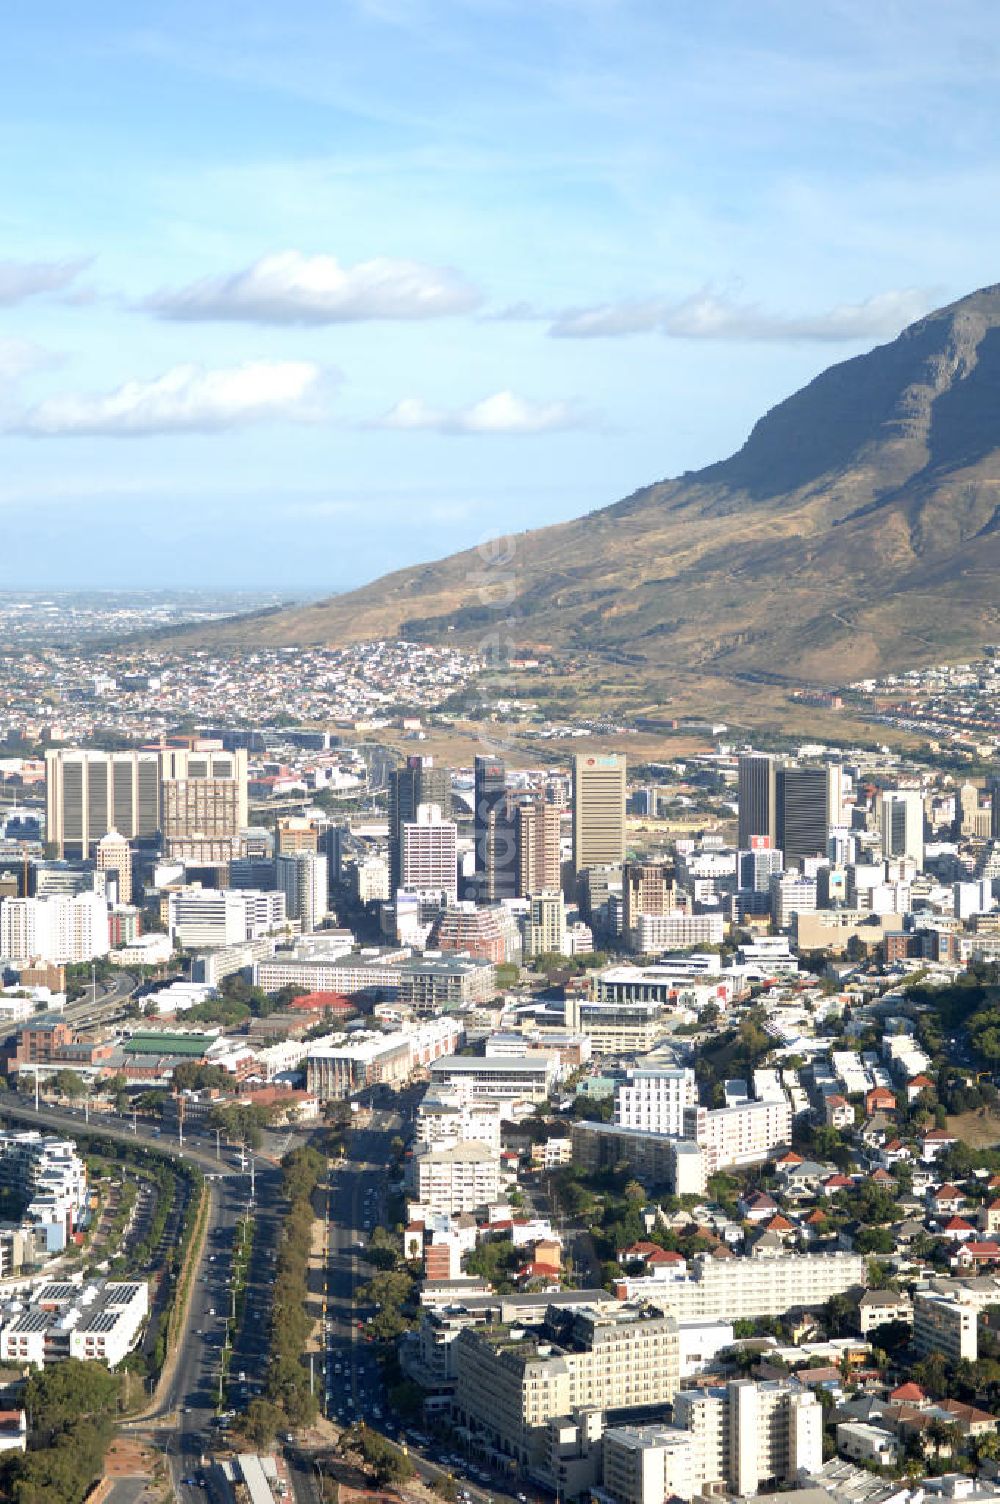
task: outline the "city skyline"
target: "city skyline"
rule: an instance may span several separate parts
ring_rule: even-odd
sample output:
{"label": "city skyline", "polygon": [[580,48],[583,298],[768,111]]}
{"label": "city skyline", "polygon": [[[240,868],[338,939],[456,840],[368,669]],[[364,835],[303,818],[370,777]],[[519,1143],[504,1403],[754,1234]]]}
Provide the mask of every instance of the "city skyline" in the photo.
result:
{"label": "city skyline", "polygon": [[[348,588],[396,566],[449,552],[485,535],[575,516],[658,478],[713,461],[739,446],[758,414],[831,363],[883,341],[932,307],[994,280],[997,157],[984,123],[995,72],[995,18],[979,3],[878,14],[852,0],[801,10],[780,0],[753,9],[721,3],[692,18],[646,3],[546,4],[357,0],[329,16],[317,6],[277,20],[267,7],[217,8],[209,21],[185,3],[145,26],[117,3],[84,20],[66,4],[7,24],[7,223],[0,268],[0,423],[7,452],[6,510],[30,507],[31,526],[6,529],[9,564],[46,588],[166,585],[271,587],[287,595]],[[291,547],[273,548],[276,531],[290,528]]]}

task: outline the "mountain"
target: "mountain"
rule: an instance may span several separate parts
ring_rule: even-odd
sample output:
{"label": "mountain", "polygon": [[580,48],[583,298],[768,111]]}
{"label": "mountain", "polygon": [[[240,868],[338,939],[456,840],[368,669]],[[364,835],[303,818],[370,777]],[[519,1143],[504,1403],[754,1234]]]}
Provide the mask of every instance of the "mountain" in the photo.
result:
{"label": "mountain", "polygon": [[[830,368],[759,420],[741,450],[719,464],[653,485],[577,520],[517,535],[494,569],[474,550],[393,573],[348,594],[212,629],[213,639],[259,643],[337,643],[391,635],[477,644],[510,614],[517,650],[584,651],[631,665],[639,681],[652,686],[674,671],[722,678],[827,683],[970,654],[984,642],[1000,639],[1000,285],[974,293],[914,323],[892,342]],[[503,607],[491,604],[483,589],[492,578]]]}

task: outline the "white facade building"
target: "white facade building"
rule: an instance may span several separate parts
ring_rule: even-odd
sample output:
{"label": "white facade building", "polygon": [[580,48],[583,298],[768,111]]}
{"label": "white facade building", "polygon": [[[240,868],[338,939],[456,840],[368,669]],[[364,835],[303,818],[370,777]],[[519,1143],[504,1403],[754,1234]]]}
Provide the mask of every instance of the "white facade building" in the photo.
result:
{"label": "white facade building", "polygon": [[444,895],[448,903],[457,903],[457,825],[452,821],[443,819],[440,806],[421,804],[417,808],[415,821],[403,823],[401,833],[401,885],[404,890],[420,893]]}
{"label": "white facade building", "polygon": [[674,1399],[674,1425],[691,1434],[693,1446],[693,1484],[695,1492],[724,1490],[745,1497],[795,1479],[800,1472],[813,1472],[822,1466],[822,1409],[814,1392],[783,1381],[736,1380],[720,1388],[680,1392]]}
{"label": "white facade building", "polygon": [[675,1070],[630,1070],[615,1088],[615,1121],[621,1128],[637,1128],[646,1133],[667,1133],[676,1138],[684,1137],[684,1115],[686,1108],[698,1106],[698,1092],[693,1071],[685,1067]]}
{"label": "white facade building", "polygon": [[110,948],[107,904],[103,894],[84,892],[72,896],[59,894],[44,898],[9,898],[0,903],[0,954],[13,961],[39,959],[56,964],[85,962],[106,955]]}
{"label": "white facade building", "polygon": [[411,1196],[421,1207],[455,1216],[482,1208],[496,1201],[499,1195],[499,1154],[480,1141],[467,1141],[444,1147],[423,1146],[416,1149],[410,1162],[409,1175]]}

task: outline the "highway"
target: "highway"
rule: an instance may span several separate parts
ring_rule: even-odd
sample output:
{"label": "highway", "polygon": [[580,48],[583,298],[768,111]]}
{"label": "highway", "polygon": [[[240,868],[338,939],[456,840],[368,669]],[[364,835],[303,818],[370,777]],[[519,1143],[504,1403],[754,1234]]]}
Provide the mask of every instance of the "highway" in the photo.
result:
{"label": "highway", "polygon": [[[517,1497],[504,1491],[510,1484],[495,1482],[477,1462],[478,1481],[455,1451],[408,1427],[405,1432],[390,1412],[373,1346],[364,1338],[364,1321],[371,1311],[357,1305],[356,1294],[375,1268],[356,1252],[362,1239],[366,1245],[374,1227],[385,1225],[387,1205],[387,1172],[391,1159],[391,1138],[402,1131],[403,1118],[398,1110],[374,1109],[351,1135],[344,1164],[331,1172],[328,1201],[327,1339],[326,1412],[333,1422],[345,1426],[359,1421],[404,1445],[417,1474],[427,1483],[453,1475],[458,1487],[466,1490],[473,1504],[517,1504]],[[308,1477],[303,1469],[296,1477],[296,1491],[301,1503],[316,1496],[307,1491]]]}

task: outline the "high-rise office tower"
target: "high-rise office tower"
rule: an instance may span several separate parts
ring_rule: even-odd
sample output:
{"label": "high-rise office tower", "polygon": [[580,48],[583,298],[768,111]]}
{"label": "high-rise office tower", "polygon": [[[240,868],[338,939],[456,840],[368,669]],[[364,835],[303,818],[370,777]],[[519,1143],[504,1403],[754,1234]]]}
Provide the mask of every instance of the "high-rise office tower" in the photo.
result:
{"label": "high-rise office tower", "polygon": [[917,790],[884,790],[880,800],[880,822],[883,858],[887,861],[897,857],[907,857],[916,863],[918,869],[922,869],[924,856],[924,811],[922,794]]}
{"label": "high-rise office tower", "polygon": [[155,836],[161,827],[160,760],[158,752],[114,752],[61,748],[46,752],[46,839],[55,846],[59,857],[84,858],[90,856],[99,841],[113,829],[129,840]]}
{"label": "high-rise office tower", "polygon": [[328,911],[327,857],[308,851],[298,851],[279,855],[275,859],[276,886],[278,892],[284,894],[286,913],[290,919],[300,919],[303,933],[316,929]]}
{"label": "high-rise office tower", "polygon": [[457,828],[454,822],[444,819],[439,805],[420,804],[416,812],[416,819],[405,823],[402,830],[401,887],[407,891],[445,896],[450,903],[457,901]]}
{"label": "high-rise office tower", "polygon": [[96,864],[98,872],[114,873],[117,884],[117,902],[121,904],[131,904],[132,892],[132,876],[131,849],[127,840],[117,832],[112,830],[98,842],[96,852]]}
{"label": "high-rise office tower", "polygon": [[1000,839],[1000,776],[994,776],[990,782],[991,804],[991,820],[990,831],[992,839]]}
{"label": "high-rise office tower", "polygon": [[807,766],[783,765],[776,769],[777,838],[775,843],[784,853],[785,860],[788,865],[808,857],[826,854],[829,829],[840,824],[842,817],[842,773],[838,765]]}
{"label": "high-rise office tower", "polygon": [[750,849],[754,835],[769,838],[772,846],[777,846],[776,767],[774,758],[763,754],[740,755],[738,763],[738,845],[742,850]]}
{"label": "high-rise office tower", "polygon": [[248,825],[247,751],[195,751],[166,748],[161,751],[161,778],[162,834],[166,854],[194,861],[219,862],[238,854],[241,832]]}
{"label": "high-rise office tower", "polygon": [[559,892],[561,883],[561,817],[559,808],[539,796],[528,802],[519,804],[515,811],[517,847],[517,897],[526,897],[544,892]]}
{"label": "high-rise office tower", "polygon": [[516,896],[517,887],[517,851],[515,818],[506,787],[506,768],[502,759],[477,756],[475,760],[474,813],[474,849],[477,895],[481,901],[495,901]]}
{"label": "high-rise office tower", "polygon": [[573,772],[573,863],[576,874],[590,867],[619,864],[623,861],[625,850],[626,758],[620,754],[585,754],[575,756]]}
{"label": "high-rise office tower", "polygon": [[408,758],[404,766],[391,771],[389,777],[389,847],[391,892],[402,886],[402,830],[406,823],[415,822],[418,807],[422,804],[435,805],[440,809],[442,818],[446,820],[450,818],[452,806],[450,769],[434,766],[432,757],[413,756]]}

